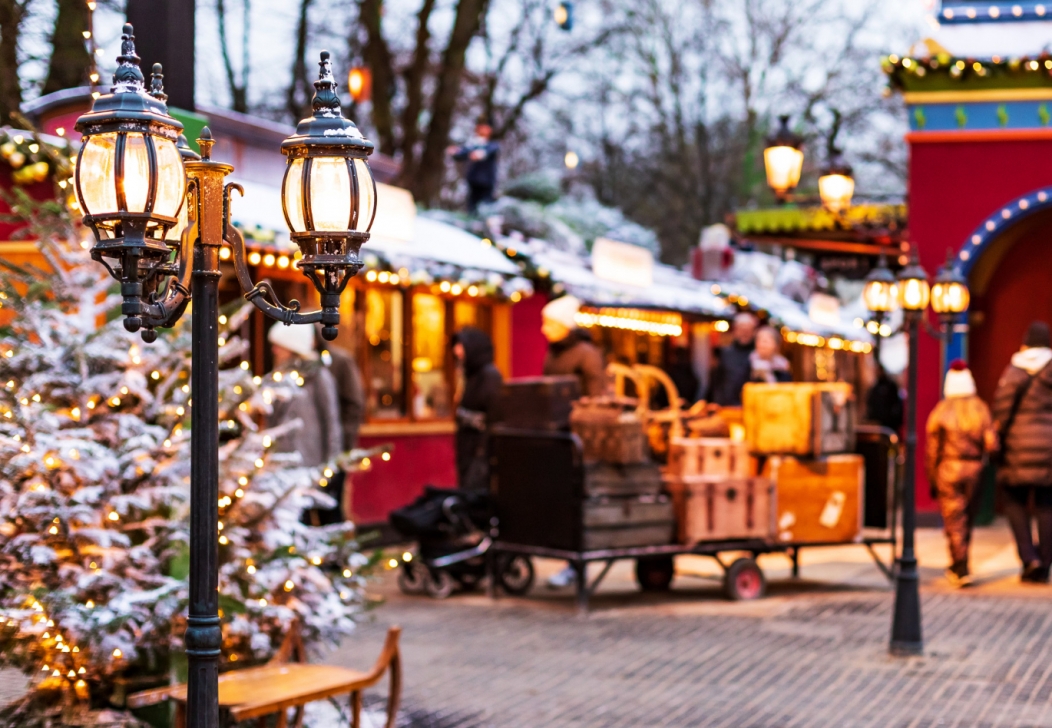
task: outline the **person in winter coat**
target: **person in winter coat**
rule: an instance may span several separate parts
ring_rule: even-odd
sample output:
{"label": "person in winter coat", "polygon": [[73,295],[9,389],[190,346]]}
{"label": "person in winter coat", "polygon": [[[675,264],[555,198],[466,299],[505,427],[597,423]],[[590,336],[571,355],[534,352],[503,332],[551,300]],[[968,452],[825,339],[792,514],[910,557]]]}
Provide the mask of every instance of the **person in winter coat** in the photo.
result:
{"label": "person in winter coat", "polygon": [[867,419],[897,432],[901,429],[904,417],[904,408],[899,385],[878,362],[877,367],[878,372],[876,381],[868,393],[866,403]]}
{"label": "person in winter coat", "polygon": [[272,427],[299,419],[303,425],[278,438],[274,444],[275,452],[299,452],[304,466],[314,467],[323,465],[341,453],[343,441],[336,384],[332,374],[319,362],[315,346],[313,326],[307,325],[287,326],[280,322],[269,329],[268,340],[273,348],[274,369],[280,371],[296,371],[305,382],[291,399],[275,401],[273,413],[268,417],[268,426]]}
{"label": "person in winter coat", "polygon": [[336,346],[329,346],[322,354],[328,353],[327,357],[323,356],[323,361],[329,368],[337,387],[341,428],[343,443],[342,447],[345,452],[357,447],[359,431],[364,418],[365,406],[365,395],[360,370],[354,358],[344,350]]}
{"label": "person in winter coat", "polygon": [[757,328],[757,319],[751,314],[742,312],[735,317],[732,329],[733,340],[731,344],[720,349],[718,363],[711,373],[710,383],[709,400],[721,406],[742,406],[741,394],[744,384],[749,381],[751,371],[750,358],[755,348],[755,339]]}
{"label": "person in winter coat", "polygon": [[586,331],[577,327],[575,318],[581,304],[577,298],[567,295],[549,302],[542,311],[542,332],[550,344],[543,365],[543,374],[547,376],[570,375],[577,376],[580,382],[580,391],[583,396],[601,396],[606,390],[607,382],[602,353],[592,341],[591,335]]}
{"label": "person in winter coat", "polygon": [[484,492],[489,490],[489,470],[487,449],[489,428],[500,419],[499,401],[504,378],[494,364],[493,345],[488,335],[475,327],[466,327],[454,335],[452,342],[455,360],[463,368],[464,386],[456,411],[455,453],[459,488]]}
{"label": "person in winter coat", "polygon": [[780,353],[781,337],[773,327],[765,325],[759,328],[756,332],[754,340],[754,349],[749,357],[750,372],[749,380],[753,382],[773,383],[782,382],[792,382],[792,377],[788,360]]}
{"label": "person in winter coat", "polygon": [[996,441],[988,406],[977,396],[975,382],[964,361],[955,360],[947,373],[944,385],[944,397],[932,411],[927,421],[926,456],[926,472],[934,494],[939,503],[952,562],[946,576],[955,586],[965,586],[971,583],[968,558],[978,487],[986,456],[994,446]]}
{"label": "person in winter coat", "polygon": [[497,182],[498,170],[499,144],[492,140],[493,127],[487,118],[481,116],[476,123],[474,138],[466,144],[460,147],[452,146],[447,151],[456,161],[467,162],[466,179],[469,189],[468,212],[476,213],[479,205],[493,201]]}
{"label": "person in winter coat", "polygon": [[[993,413],[1001,447],[997,477],[1005,495],[1004,509],[1012,529],[1023,566],[1022,579],[1029,582],[1047,582],[1052,561],[1052,365],[1052,337],[1048,324],[1036,320],[1028,329],[1021,350],[1014,355],[999,382],[994,396]],[[1031,497],[1035,506],[1039,543],[1034,545],[1028,508]]]}

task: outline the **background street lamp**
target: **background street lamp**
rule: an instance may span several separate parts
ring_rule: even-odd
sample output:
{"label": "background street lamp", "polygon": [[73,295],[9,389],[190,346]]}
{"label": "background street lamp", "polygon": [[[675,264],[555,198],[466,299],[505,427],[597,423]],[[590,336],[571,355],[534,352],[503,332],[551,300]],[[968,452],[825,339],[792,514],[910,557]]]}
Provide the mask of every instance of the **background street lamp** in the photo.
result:
{"label": "background street lamp", "polygon": [[336,338],[341,291],[362,266],[358,254],[369,233],[376,207],[376,188],[366,159],[374,148],[342,113],[327,52],[322,51],[312,116],[300,122],[296,131],[280,147],[288,159],[282,197],[291,236],[301,250],[300,270],[313,282],[321,297],[322,310],[300,313],[298,302],[282,305],[268,282],[252,283],[243,236],[230,222],[230,194],[241,187],[225,181],[233,166],[211,160],[213,140],[206,126],[200,139],[201,157],[177,146],[182,125],[168,114],[159,66],[155,66],[150,92],[146,91],[135,48],[132,26],[126,23],[112,91],[97,98],[91,110],[76,122],[84,140],[76,168],[76,188],[86,223],[97,240],[90,253],[120,282],[125,327],[149,342],[157,339],[155,328],[175,325],[190,300],[194,300],[191,387],[190,605],[185,641],[189,664],[187,714],[190,728],[218,728],[218,662],[222,639],[218,610],[218,294],[220,249],[226,244],[231,250],[237,277],[247,299],[269,316],[289,325],[321,323],[324,339]]}
{"label": "background street lamp", "polygon": [[881,330],[888,315],[898,307],[898,284],[893,274],[887,267],[886,258],[882,255],[879,260],[877,267],[872,270],[866,278],[863,290],[863,300],[866,307],[872,314],[872,320],[877,325],[869,330],[874,336],[874,356],[879,365],[880,359],[880,347],[883,335]]}
{"label": "background street lamp", "polygon": [[767,182],[780,201],[787,201],[790,192],[799,184],[804,158],[802,149],[804,138],[792,132],[788,127],[789,115],[779,116],[780,126],[776,134],[769,139],[764,150],[764,159]]}
{"label": "background street lamp", "polygon": [[828,165],[823,171],[818,181],[819,191],[823,206],[832,213],[838,214],[850,208],[855,186],[852,167],[844,161],[841,150],[831,146],[831,157]]}
{"label": "background street lamp", "polygon": [[960,315],[967,311],[970,303],[970,291],[964,278],[955,267],[953,254],[951,250],[944,265],[940,270],[934,280],[931,295],[931,307],[939,316],[940,320],[942,341],[941,372],[946,372],[950,358],[950,351],[956,322]]}

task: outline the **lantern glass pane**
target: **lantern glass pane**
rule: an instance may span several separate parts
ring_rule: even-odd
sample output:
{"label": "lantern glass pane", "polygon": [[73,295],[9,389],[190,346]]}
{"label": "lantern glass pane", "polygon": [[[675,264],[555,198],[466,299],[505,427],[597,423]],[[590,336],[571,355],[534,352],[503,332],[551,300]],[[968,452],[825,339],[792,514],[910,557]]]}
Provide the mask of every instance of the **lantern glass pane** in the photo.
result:
{"label": "lantern glass pane", "polygon": [[360,159],[354,159],[355,170],[358,182],[359,192],[359,212],[356,230],[360,232],[368,232],[371,228],[376,210],[376,187],[367,161]]}
{"label": "lantern glass pane", "polygon": [[899,281],[900,297],[900,303],[903,309],[911,311],[922,311],[927,308],[930,297],[930,287],[928,282],[922,278],[911,278]]}
{"label": "lantern glass pane", "polygon": [[777,146],[764,149],[764,159],[768,185],[777,192],[785,192],[795,188],[799,183],[804,157],[803,151],[795,148],[786,146]]}
{"label": "lantern glass pane", "polygon": [[310,173],[310,192],[313,227],[315,231],[345,231],[349,229],[352,203],[351,184],[346,159],[341,157],[315,157],[312,162]]}
{"label": "lantern glass pane", "polygon": [[931,297],[932,308],[939,314],[956,313],[962,313],[967,310],[970,300],[970,294],[967,287],[955,282],[949,283],[938,283],[932,288]]}
{"label": "lantern glass pane", "polygon": [[81,206],[85,213],[92,215],[114,213],[118,211],[117,206],[115,183],[115,159],[116,133],[107,133],[88,137],[76,169]]}
{"label": "lantern glass pane", "polygon": [[153,140],[155,145],[158,169],[157,190],[154,207],[154,212],[160,215],[168,217],[176,217],[184,203],[186,178],[181,157],[174,141],[155,136]]}
{"label": "lantern glass pane", "polygon": [[306,232],[304,220],[302,189],[302,178],[304,163],[304,158],[296,158],[290,162],[287,168],[284,183],[283,197],[287,222],[292,232]]}
{"label": "lantern glass pane", "polygon": [[123,181],[127,211],[137,213],[145,211],[149,193],[150,175],[149,158],[143,133],[128,133],[125,144]]}
{"label": "lantern glass pane", "polygon": [[833,213],[841,212],[850,207],[852,197],[855,186],[854,178],[844,175],[838,174],[831,174],[820,177],[818,182],[820,195],[824,206]]}
{"label": "lantern glass pane", "polygon": [[895,284],[881,281],[873,281],[866,283],[863,292],[863,301],[869,311],[886,313],[894,310],[898,302],[898,288]]}

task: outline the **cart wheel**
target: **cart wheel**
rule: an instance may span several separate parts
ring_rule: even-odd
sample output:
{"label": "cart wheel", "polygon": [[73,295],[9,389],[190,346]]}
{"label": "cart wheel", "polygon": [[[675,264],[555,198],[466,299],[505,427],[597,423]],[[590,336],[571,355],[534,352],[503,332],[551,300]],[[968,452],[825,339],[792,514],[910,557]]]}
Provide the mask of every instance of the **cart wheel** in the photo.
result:
{"label": "cart wheel", "polygon": [[523,596],[528,592],[534,582],[534,571],[531,560],[527,556],[519,555],[501,558],[497,564],[498,581],[505,592],[514,596]]}
{"label": "cart wheel", "polygon": [[427,594],[434,599],[446,599],[452,594],[457,583],[449,572],[443,569],[432,570],[428,568],[424,582],[424,587]]}
{"label": "cart wheel", "polygon": [[750,558],[745,557],[735,560],[726,571],[724,581],[724,590],[727,597],[732,600],[751,600],[758,599],[764,596],[766,589],[766,580],[762,571],[754,560]]}
{"label": "cart wheel", "polygon": [[477,574],[471,573],[465,573],[456,575],[457,580],[464,591],[475,591],[479,586],[480,582],[480,578]]}
{"label": "cart wheel", "polygon": [[675,572],[673,556],[657,556],[659,557],[637,558],[636,563],[636,579],[642,590],[648,592],[669,591]]}
{"label": "cart wheel", "polygon": [[397,579],[398,586],[403,593],[409,595],[416,595],[424,593],[425,589],[425,585],[426,567],[420,567],[413,563],[403,563],[402,567],[399,572]]}

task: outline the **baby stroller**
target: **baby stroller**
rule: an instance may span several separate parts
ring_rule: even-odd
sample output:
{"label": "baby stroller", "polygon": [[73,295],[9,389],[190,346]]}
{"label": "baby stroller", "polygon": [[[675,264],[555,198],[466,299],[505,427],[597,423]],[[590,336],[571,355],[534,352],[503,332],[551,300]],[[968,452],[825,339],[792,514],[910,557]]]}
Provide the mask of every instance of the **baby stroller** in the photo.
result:
{"label": "baby stroller", "polygon": [[[494,557],[489,552],[496,534],[496,519],[490,517],[490,500],[487,494],[427,486],[423,495],[411,504],[391,512],[390,523],[401,535],[418,543],[417,555],[406,552],[399,561],[398,585],[405,594],[426,593],[433,598],[444,599],[458,589],[469,591],[477,588],[487,571],[487,560]],[[495,556],[494,569],[497,581],[508,594],[524,595],[532,584],[534,576],[532,564],[527,557],[501,554]]]}

